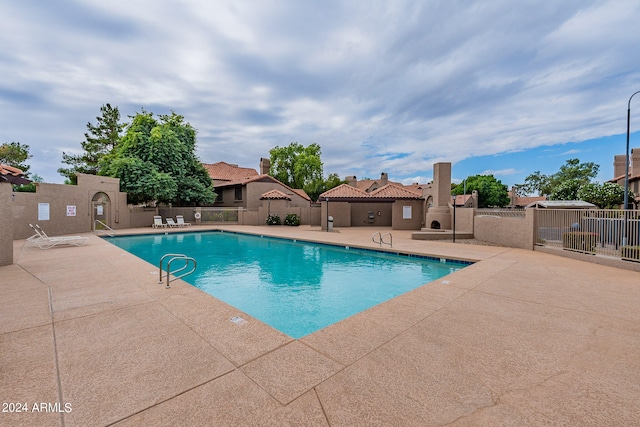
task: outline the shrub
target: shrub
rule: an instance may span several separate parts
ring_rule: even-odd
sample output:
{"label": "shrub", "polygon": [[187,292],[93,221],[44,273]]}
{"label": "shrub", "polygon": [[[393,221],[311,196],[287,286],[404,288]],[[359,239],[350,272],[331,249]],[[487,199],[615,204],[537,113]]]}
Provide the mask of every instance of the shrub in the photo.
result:
{"label": "shrub", "polygon": [[266,223],[268,225],[279,225],[281,224],[281,220],[279,216],[275,214],[271,215],[271,214],[267,216]]}
{"label": "shrub", "polygon": [[300,219],[296,214],[290,213],[289,215],[288,213],[284,220],[284,225],[293,226],[299,226],[300,224]]}
{"label": "shrub", "polygon": [[562,234],[563,248],[571,250],[586,252],[595,252],[597,241],[598,236],[596,233],[584,232],[566,232]]}

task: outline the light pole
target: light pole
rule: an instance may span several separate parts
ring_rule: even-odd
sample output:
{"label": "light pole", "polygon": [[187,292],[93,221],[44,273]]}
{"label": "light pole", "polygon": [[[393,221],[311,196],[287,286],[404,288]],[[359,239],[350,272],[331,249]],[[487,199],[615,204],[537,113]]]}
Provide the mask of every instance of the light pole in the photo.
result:
{"label": "light pole", "polygon": [[455,243],[456,233],[456,196],[457,195],[453,194],[453,243]]}
{"label": "light pole", "polygon": [[630,161],[629,157],[630,133],[630,104],[632,99],[636,94],[640,93],[640,91],[636,91],[636,92],[632,94],[628,101],[627,120],[626,150],[625,165],[625,175],[624,198],[625,222],[624,226],[623,235],[623,241],[622,243],[625,247],[627,238],[626,234],[627,222],[628,199],[629,189],[629,165]]}
{"label": "light pole", "polygon": [[628,198],[629,176],[629,165],[630,161],[629,157],[630,143],[630,104],[632,99],[636,94],[640,93],[640,90],[631,95],[628,102],[627,119],[626,149],[625,172],[625,182],[624,205],[624,209],[627,210],[628,208]]}

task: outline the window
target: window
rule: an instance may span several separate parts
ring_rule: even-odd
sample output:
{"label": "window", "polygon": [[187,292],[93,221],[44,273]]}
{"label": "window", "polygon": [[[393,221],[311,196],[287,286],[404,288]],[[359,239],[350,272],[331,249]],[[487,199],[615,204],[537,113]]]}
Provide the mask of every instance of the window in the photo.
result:
{"label": "window", "polygon": [[220,190],[216,192],[217,196],[216,198],[216,202],[221,202],[223,201],[223,197],[224,191],[225,190],[221,189]]}
{"label": "window", "polygon": [[242,187],[240,186],[236,187],[235,188],[235,201],[242,201]]}

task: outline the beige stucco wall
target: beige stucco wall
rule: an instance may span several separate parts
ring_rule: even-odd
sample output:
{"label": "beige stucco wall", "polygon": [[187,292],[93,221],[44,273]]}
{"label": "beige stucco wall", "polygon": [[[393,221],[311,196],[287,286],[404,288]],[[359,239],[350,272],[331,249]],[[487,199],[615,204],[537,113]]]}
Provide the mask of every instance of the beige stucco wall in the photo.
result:
{"label": "beige stucco wall", "polygon": [[525,218],[511,217],[477,216],[474,219],[474,238],[507,247],[518,248],[533,250],[534,244],[534,209],[527,209]]}
{"label": "beige stucco wall", "polygon": [[322,229],[326,231],[327,223],[327,215],[333,217],[334,221],[334,227],[347,227],[351,226],[351,204],[347,202],[339,202],[329,201],[331,202],[321,201],[321,207],[320,224]]}
{"label": "beige stucco wall", "polygon": [[[392,204],[392,229],[399,230],[417,230],[421,229],[424,218],[423,208],[424,204],[423,200],[398,200]],[[404,206],[411,206],[411,219],[403,219]]]}
{"label": "beige stucco wall", "polygon": [[13,220],[12,209],[14,202],[12,199],[12,185],[8,183],[0,183],[0,266],[9,265],[13,263]]}
{"label": "beige stucco wall", "polygon": [[[475,210],[472,208],[464,208],[456,207],[456,232],[465,233],[474,233],[474,214]],[[452,223],[453,225],[453,208],[451,210]]]}
{"label": "beige stucco wall", "polygon": [[[105,219],[108,225],[114,229],[130,227],[130,216],[126,201],[126,193],[119,192],[119,179],[83,174],[78,174],[78,185],[37,183],[35,193],[14,193],[15,197],[13,205],[13,239],[25,239],[34,233],[28,225],[38,223],[45,232],[51,236],[88,232],[92,230],[92,214],[93,210],[92,199],[97,193],[105,193],[110,199]],[[39,204],[47,204],[49,211],[49,219],[39,218]],[[67,207],[75,207],[75,216],[68,215]]]}
{"label": "beige stucco wall", "polygon": [[[351,226],[385,226],[390,227],[392,224],[392,202],[385,203],[383,202],[374,203],[366,202],[368,203],[356,202],[351,204]],[[369,212],[373,212],[374,216],[373,222],[369,222]]]}

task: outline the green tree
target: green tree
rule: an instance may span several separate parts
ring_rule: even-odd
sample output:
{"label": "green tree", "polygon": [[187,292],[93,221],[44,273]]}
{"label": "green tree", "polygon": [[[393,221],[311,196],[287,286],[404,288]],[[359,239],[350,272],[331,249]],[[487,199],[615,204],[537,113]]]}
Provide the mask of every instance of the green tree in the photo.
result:
{"label": "green tree", "polygon": [[[542,174],[539,170],[526,177],[525,182],[516,186],[516,191],[521,195],[530,194],[549,195],[556,194],[567,191],[567,186],[571,186],[574,184],[567,184],[562,188],[557,188],[566,181],[575,181],[578,186],[589,183],[597,176],[600,166],[592,162],[580,163],[579,159],[568,159],[565,165],[561,166],[558,172],[551,175]],[[573,199],[563,199],[567,201]]]}
{"label": "green tree", "polygon": [[104,156],[100,163],[101,174],[119,178],[122,191],[127,191],[130,203],[142,203],[157,202],[180,205],[211,204],[215,199],[215,195],[210,177],[195,154],[196,144],[196,130],[179,115],[174,112],[169,115],[160,115],[157,120],[152,113],[143,111],[134,116],[123,137],[112,152]]}
{"label": "green tree", "polygon": [[[600,208],[607,209],[616,208],[624,203],[624,188],[617,184],[609,182],[602,183],[604,184],[592,183],[582,185],[577,192],[577,198],[594,204]],[[632,201],[635,196],[631,191],[628,198]]]}
{"label": "green tree", "polygon": [[289,146],[283,147],[277,146],[270,150],[270,175],[274,177],[283,183],[293,188],[302,189],[314,200],[322,193],[342,183],[342,182],[336,174],[330,174],[327,179],[323,179],[323,164],[321,160],[321,148],[318,144],[314,143],[306,147],[296,142],[292,142]]}
{"label": "green tree", "polygon": [[[466,191],[469,193],[475,190],[478,192],[478,207],[482,208],[495,207],[503,207],[509,204],[508,189],[506,185],[492,175],[476,175],[465,178],[466,184]],[[460,183],[452,190],[452,194],[461,195],[464,191],[464,184]]]}
{"label": "green tree", "polygon": [[549,195],[549,200],[578,200],[578,191],[581,186],[585,185],[584,183],[576,179],[569,179],[571,180],[566,180],[555,186]]}
{"label": "green tree", "polygon": [[30,166],[25,162],[33,156],[29,154],[29,145],[18,143],[20,142],[12,142],[0,145],[0,163],[5,164],[20,169],[24,173],[25,177],[28,177],[28,173]]}
{"label": "green tree", "polygon": [[100,162],[102,158],[112,152],[118,144],[127,123],[120,123],[120,113],[118,107],[113,107],[108,103],[100,108],[101,115],[96,118],[98,124],[87,123],[87,132],[84,133],[85,141],[81,143],[83,153],[78,155],[62,153],[63,161],[71,167],[58,169],[58,173],[67,178],[66,183],[77,184],[77,173],[83,173],[96,175],[100,173]]}
{"label": "green tree", "polygon": [[32,182],[28,184],[18,185],[14,185],[13,189],[17,192],[36,192],[36,183],[40,183],[43,182],[43,178],[41,177],[37,174],[34,174],[28,178]]}

